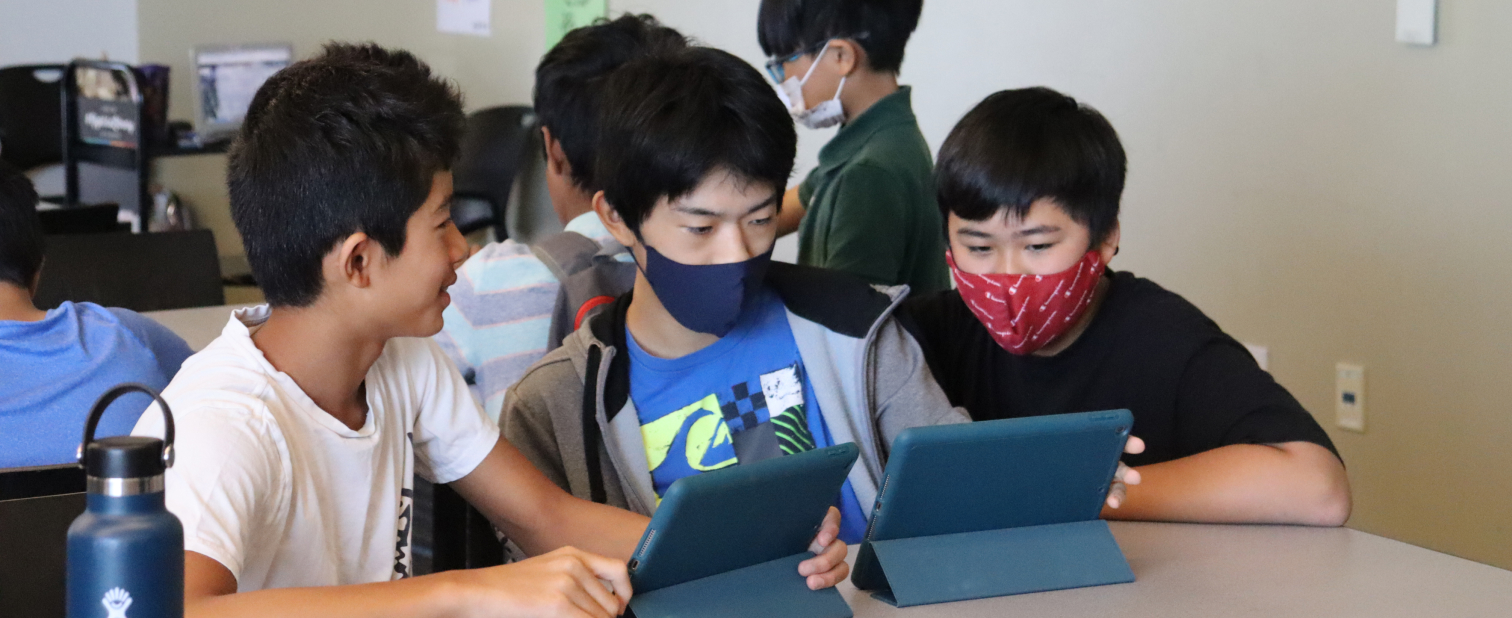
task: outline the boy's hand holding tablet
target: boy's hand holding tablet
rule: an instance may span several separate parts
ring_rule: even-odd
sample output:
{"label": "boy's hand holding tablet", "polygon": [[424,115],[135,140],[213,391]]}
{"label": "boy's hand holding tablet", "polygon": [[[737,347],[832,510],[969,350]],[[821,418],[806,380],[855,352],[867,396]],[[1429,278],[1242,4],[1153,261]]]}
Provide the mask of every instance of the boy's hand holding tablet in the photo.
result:
{"label": "boy's hand holding tablet", "polygon": [[799,564],[799,574],[806,576],[806,582],[811,590],[833,587],[849,575],[849,566],[846,562],[848,547],[839,537],[841,514],[837,508],[830,507],[809,549],[816,556]]}
{"label": "boy's hand holding tablet", "polygon": [[[1126,500],[1127,485],[1138,485],[1141,481],[1141,475],[1137,470],[1120,461],[1109,492],[1105,502],[1106,506],[1111,509],[1118,509]],[[1139,438],[1131,435],[1125,445],[1124,452],[1128,454],[1141,454],[1145,448],[1144,442]]]}

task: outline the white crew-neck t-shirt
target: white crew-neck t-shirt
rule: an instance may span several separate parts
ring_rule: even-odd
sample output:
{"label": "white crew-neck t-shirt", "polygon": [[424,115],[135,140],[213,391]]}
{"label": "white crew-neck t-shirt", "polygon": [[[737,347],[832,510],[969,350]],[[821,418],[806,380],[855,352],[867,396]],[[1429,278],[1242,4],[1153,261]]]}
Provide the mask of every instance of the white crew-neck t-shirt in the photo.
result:
{"label": "white crew-neck t-shirt", "polygon": [[[364,379],[369,413],[361,430],[350,429],[317,406],[290,377],[272,367],[250,337],[270,315],[267,305],[235,312],[219,338],[187,360],[163,393],[174,414],[176,462],[166,473],[166,505],[183,523],[186,550],[202,553],[225,566],[236,577],[240,593],[270,588],[359,584],[398,579],[411,575],[413,474],[444,484],[466,476],[488,455],[500,434],[476,403],[456,368],[430,338],[398,338],[390,340]],[[143,415],[132,433],[161,437],[164,425],[155,405]]]}

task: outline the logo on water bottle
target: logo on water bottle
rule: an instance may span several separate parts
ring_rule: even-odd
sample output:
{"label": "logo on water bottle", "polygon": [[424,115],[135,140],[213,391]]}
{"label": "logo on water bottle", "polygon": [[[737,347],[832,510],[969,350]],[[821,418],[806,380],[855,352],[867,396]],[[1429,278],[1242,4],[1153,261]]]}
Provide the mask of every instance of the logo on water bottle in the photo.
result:
{"label": "logo on water bottle", "polygon": [[129,593],[120,587],[108,590],[100,602],[108,612],[108,618],[127,618],[126,612],[132,603],[132,599]]}

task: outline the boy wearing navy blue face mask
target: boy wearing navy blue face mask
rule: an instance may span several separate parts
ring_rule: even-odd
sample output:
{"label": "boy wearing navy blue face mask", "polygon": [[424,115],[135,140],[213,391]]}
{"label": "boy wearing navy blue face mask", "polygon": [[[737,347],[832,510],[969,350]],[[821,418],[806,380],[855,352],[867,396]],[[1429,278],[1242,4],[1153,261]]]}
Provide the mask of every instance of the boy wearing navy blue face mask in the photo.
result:
{"label": "boy wearing navy blue face mask", "polygon": [[725,52],[702,47],[626,63],[607,83],[595,166],[602,188],[593,207],[617,241],[629,247],[639,267],[634,291],[594,318],[525,374],[500,417],[505,436],[551,479],[578,496],[650,514],[672,481],[689,475],[839,443],[856,442],[864,453],[843,490],[841,539],[860,541],[892,438],[907,427],[965,421],[931,379],[918,343],[891,318],[902,291],[880,292],[854,277],[835,272],[770,262],[782,187],[791,172],[797,139],[785,109],[755,69]]}

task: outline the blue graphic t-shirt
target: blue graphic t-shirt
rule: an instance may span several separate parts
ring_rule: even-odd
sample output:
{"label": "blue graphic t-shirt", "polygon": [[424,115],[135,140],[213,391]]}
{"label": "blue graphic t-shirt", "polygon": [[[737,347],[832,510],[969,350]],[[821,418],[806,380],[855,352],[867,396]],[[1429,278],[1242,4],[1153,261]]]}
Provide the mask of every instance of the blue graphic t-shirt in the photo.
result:
{"label": "blue graphic t-shirt", "polygon": [[[626,328],[630,360],[631,398],[637,410],[654,489],[660,498],[677,479],[711,470],[834,445],[803,369],[803,364],[780,298],[766,289],[750,305],[733,331],[707,348],[677,359],[661,359],[644,352]],[[845,483],[838,505],[842,514],[841,539],[851,544],[861,541],[867,522],[849,482]]]}

